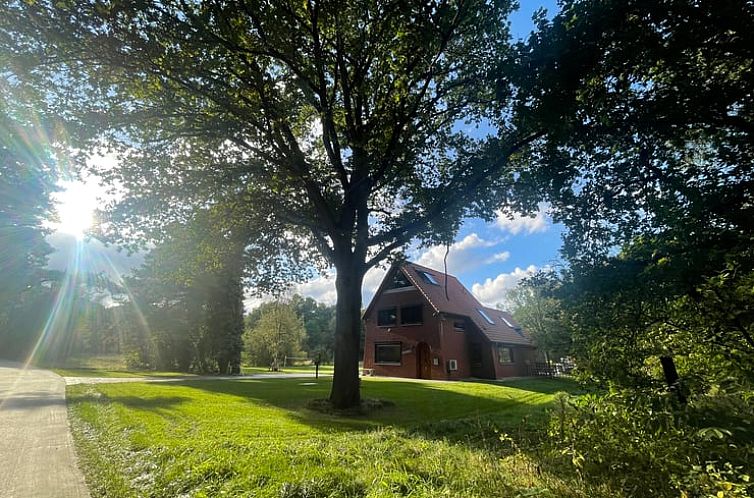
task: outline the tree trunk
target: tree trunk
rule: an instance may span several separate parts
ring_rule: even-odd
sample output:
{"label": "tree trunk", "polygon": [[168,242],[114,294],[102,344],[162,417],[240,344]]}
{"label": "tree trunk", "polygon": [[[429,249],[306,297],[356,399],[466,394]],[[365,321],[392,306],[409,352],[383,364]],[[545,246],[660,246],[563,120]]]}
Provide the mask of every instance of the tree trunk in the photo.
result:
{"label": "tree trunk", "polygon": [[363,265],[358,263],[353,256],[340,261],[336,261],[336,289],[337,295],[335,336],[336,340],[334,373],[330,401],[335,408],[342,409],[358,406],[360,402],[360,382],[358,369],[361,326],[361,290],[364,274]]}
{"label": "tree trunk", "polygon": [[660,358],[661,364],[666,382],[670,391],[674,393],[681,404],[686,404],[686,398],[682,391],[679,376],[677,372],[673,358],[670,356],[661,356]]}

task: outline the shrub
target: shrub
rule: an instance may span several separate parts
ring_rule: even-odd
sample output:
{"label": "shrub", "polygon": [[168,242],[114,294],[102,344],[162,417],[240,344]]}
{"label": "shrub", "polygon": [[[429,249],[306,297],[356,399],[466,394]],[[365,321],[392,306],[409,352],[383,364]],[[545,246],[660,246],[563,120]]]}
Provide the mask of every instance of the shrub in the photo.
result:
{"label": "shrub", "polygon": [[706,396],[691,400],[688,405],[678,405],[671,394],[643,391],[620,391],[607,394],[589,394],[574,398],[560,392],[556,398],[556,406],[550,423],[549,434],[553,452],[582,478],[607,480],[630,495],[686,497],[751,497],[754,489],[749,477],[747,463],[754,461],[754,448],[751,416],[754,406],[751,400],[742,395]]}

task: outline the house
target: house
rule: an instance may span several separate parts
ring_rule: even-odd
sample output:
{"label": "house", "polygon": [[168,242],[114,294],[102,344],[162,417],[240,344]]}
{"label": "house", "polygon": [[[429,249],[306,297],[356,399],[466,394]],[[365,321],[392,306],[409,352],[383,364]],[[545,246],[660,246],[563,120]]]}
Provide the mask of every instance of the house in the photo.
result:
{"label": "house", "polygon": [[371,374],[396,377],[434,379],[460,379],[470,377],[494,379],[499,378],[530,375],[536,352],[531,340],[509,313],[484,306],[454,277],[445,273],[408,262],[393,266],[387,274],[363,316],[365,324],[364,369]]}

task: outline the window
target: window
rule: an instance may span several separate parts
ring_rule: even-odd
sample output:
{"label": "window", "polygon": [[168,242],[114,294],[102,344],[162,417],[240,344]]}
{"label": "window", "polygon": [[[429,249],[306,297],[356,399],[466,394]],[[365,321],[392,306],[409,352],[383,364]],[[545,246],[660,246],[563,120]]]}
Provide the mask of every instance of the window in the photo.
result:
{"label": "window", "polygon": [[412,285],[401,271],[396,271],[395,275],[394,275],[392,284],[392,288],[402,288],[409,287]]}
{"label": "window", "polygon": [[477,309],[477,310],[484,319],[490,324],[494,324],[495,322],[489,317],[485,311],[481,309]]}
{"label": "window", "polygon": [[392,307],[390,308],[382,309],[378,311],[378,326],[389,326],[397,324],[397,307]]}
{"label": "window", "polygon": [[401,324],[405,325],[418,324],[423,323],[422,308],[421,304],[416,306],[402,307],[401,310]]}
{"label": "window", "polygon": [[375,343],[375,364],[400,365],[401,363],[401,350],[402,346],[400,342],[394,343]]}
{"label": "window", "polygon": [[508,320],[506,319],[504,315],[502,315],[500,316],[503,321],[507,326],[511,328],[515,328],[513,324]]}
{"label": "window", "polygon": [[466,324],[465,320],[454,320],[453,325],[454,329],[460,331],[465,331],[466,329]]}
{"label": "window", "polygon": [[431,274],[425,271],[421,271],[417,270],[417,272],[424,281],[430,284],[435,285],[440,285],[436,278]]}
{"label": "window", "polygon": [[498,346],[498,359],[501,364],[506,364],[513,363],[514,361],[513,351],[511,347]]}

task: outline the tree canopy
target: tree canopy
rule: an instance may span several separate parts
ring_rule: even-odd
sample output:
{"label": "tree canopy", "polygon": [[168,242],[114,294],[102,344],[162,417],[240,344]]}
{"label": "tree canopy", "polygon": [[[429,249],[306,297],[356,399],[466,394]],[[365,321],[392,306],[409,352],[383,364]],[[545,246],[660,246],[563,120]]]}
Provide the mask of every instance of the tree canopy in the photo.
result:
{"label": "tree canopy", "polygon": [[[555,217],[567,226],[564,254],[569,264],[560,293],[571,304],[577,352],[581,347],[582,364],[611,379],[637,378],[649,357],[678,355],[681,359],[724,358],[722,370],[743,371],[754,353],[752,295],[746,290],[754,271],[752,247],[754,209],[754,110],[750,96],[754,93],[753,37],[754,9],[749,2],[718,3],[666,0],[658,2],[573,0],[562,3],[562,11],[550,21],[541,20],[538,32],[521,48],[526,71],[518,73],[527,79],[518,85],[530,93],[530,114],[547,125],[548,136],[532,148],[531,167],[524,175],[534,194],[548,198]],[[694,369],[711,373],[706,360]]]}

